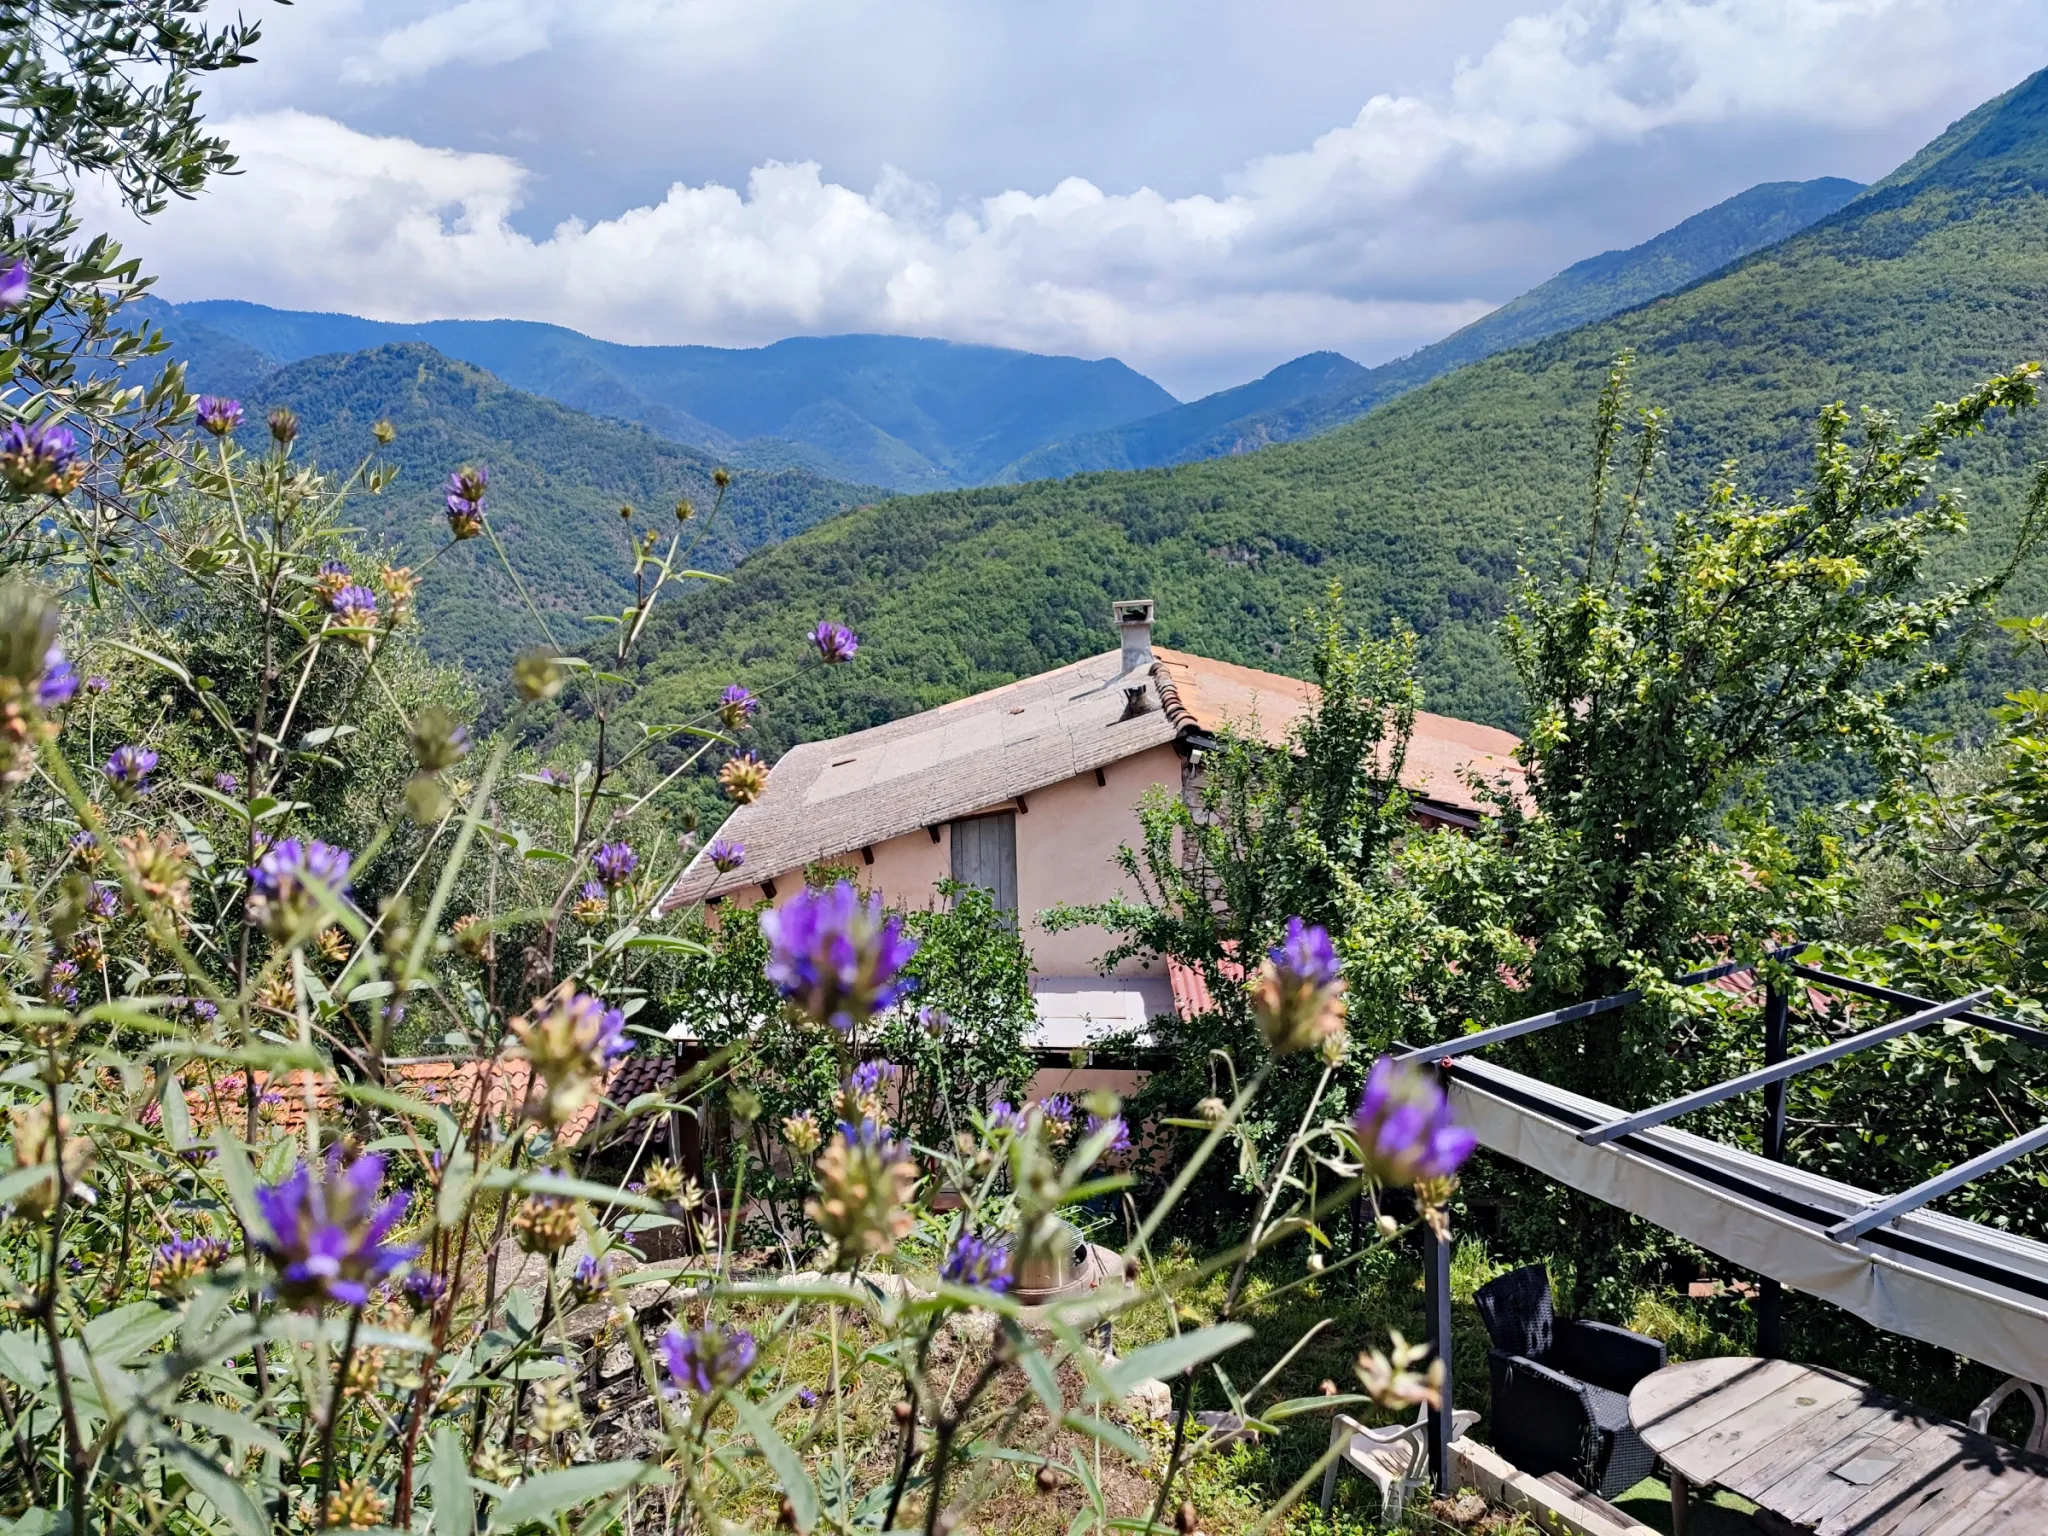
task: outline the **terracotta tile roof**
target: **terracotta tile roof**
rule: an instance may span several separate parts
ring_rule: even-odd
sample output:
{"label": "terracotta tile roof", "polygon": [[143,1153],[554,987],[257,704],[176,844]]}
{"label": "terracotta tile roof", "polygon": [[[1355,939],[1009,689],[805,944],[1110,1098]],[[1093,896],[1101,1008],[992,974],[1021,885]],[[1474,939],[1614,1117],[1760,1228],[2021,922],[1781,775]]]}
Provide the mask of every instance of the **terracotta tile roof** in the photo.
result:
{"label": "terracotta tile roof", "polygon": [[[1290,729],[1315,703],[1319,692],[1313,683],[1176,651],[1155,647],[1156,671],[1168,714],[1185,727],[1213,735],[1226,728],[1276,747],[1286,747]],[[1465,777],[1474,769],[1487,779],[1503,776],[1518,789],[1525,775],[1513,756],[1520,740],[1502,729],[1417,710],[1404,768],[1407,787],[1428,799],[1467,811],[1476,807]]]}
{"label": "terracotta tile roof", "polygon": [[[1122,651],[1113,651],[870,729],[794,747],[775,764],[762,799],[733,813],[719,835],[746,848],[745,866],[721,874],[701,852],[680,877],[665,904],[670,907],[746,889],[804,866],[996,806],[1197,731],[1212,734],[1228,725],[1278,746],[1318,692],[1301,680],[1156,647],[1150,672],[1123,673]],[[1418,711],[1407,760],[1409,787],[1430,800],[1462,809],[1474,804],[1463,777],[1469,768],[1521,782],[1510,732]],[[1126,718],[1126,688],[1145,681],[1152,707]]]}
{"label": "terracotta tile roof", "polygon": [[[479,1058],[426,1058],[390,1060],[385,1065],[391,1087],[431,1103],[445,1105],[460,1112],[475,1104],[481,1087],[491,1116],[502,1121],[517,1113],[531,1083],[531,1066],[521,1058]],[[322,1120],[338,1117],[342,1105],[331,1080],[300,1071],[272,1075],[259,1071],[255,1075],[263,1120],[293,1133],[304,1127],[308,1080],[312,1082],[315,1108]],[[640,1049],[618,1061],[604,1087],[604,1098],[620,1106],[674,1078],[677,1068],[672,1055]],[[238,1071],[216,1075],[211,1092],[203,1082],[194,1084],[188,1071],[186,1094],[188,1109],[196,1128],[212,1125],[218,1114],[239,1115],[243,1112],[244,1079]],[[559,1140],[572,1145],[589,1130],[605,1107],[594,1101],[561,1129]]]}

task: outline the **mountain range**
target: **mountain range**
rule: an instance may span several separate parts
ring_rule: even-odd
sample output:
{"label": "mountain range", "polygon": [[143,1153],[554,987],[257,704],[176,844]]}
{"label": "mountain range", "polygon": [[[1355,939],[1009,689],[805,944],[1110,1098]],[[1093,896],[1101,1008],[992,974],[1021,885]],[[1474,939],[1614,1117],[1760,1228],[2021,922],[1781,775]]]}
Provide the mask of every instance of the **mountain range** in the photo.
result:
{"label": "mountain range", "polygon": [[1589,258],[1442,342],[1402,360],[1368,369],[1334,352],[1312,353],[1283,364],[1262,378],[1182,405],[1155,383],[1113,359],[1091,361],[916,338],[863,335],[795,338],[757,349],[620,345],[547,324],[506,320],[393,323],[217,299],[173,305],[150,299],[138,309],[164,330],[194,389],[260,399],[278,371],[317,357],[421,343],[522,390],[591,415],[632,423],[744,469],[804,469],[829,478],[914,492],[1212,458],[1327,429],[1464,362],[1667,293],[1826,214],[1860,189],[1852,181],[1825,180],[1754,187],[1634,248]]}
{"label": "mountain range", "polygon": [[1049,441],[1149,416],[1177,403],[1165,389],[1116,360],[1091,361],[909,337],[862,335],[794,338],[756,349],[620,345],[551,325],[515,320],[453,320],[406,324],[274,309],[228,299],[170,305],[149,299],[140,311],[164,331],[195,389],[254,397],[278,368],[312,358],[401,344],[424,344],[519,389],[585,413],[640,425],[673,442],[697,448],[735,467],[808,470],[840,479],[913,491],[986,483],[1013,460]]}
{"label": "mountain range", "polygon": [[[1166,468],[940,493],[852,511],[747,559],[729,584],[694,592],[658,621],[628,711],[654,721],[699,705],[736,673],[768,675],[801,654],[786,617],[793,595],[828,604],[864,636],[856,664],[806,676],[770,704],[760,723],[766,749],[881,721],[1092,654],[1110,644],[1109,602],[1142,595],[1158,599],[1161,643],[1281,670],[1298,664],[1290,626],[1338,580],[1354,618],[1371,629],[1399,620],[1416,630],[1428,708],[1513,727],[1520,697],[1495,635],[1523,558],[1545,529],[1584,507],[1595,401],[1613,358],[1632,350],[1638,400],[1665,408],[1672,422],[1657,504],[1694,500],[1728,460],[1746,484],[1789,493],[1808,476],[1815,416],[1834,399],[1913,416],[1987,375],[2048,354],[2048,71],[1970,113],[1898,170],[1804,230],[1657,300],[1468,364],[1321,435],[1247,454]],[[2031,470],[2048,444],[2040,414],[1997,425],[1960,455],[1954,479],[1970,496],[1972,531],[1942,551],[1935,579],[1983,571],[2009,547]],[[1995,656],[1980,662],[1966,719],[2013,682]],[[2038,564],[2007,590],[2012,610],[2048,609]]]}

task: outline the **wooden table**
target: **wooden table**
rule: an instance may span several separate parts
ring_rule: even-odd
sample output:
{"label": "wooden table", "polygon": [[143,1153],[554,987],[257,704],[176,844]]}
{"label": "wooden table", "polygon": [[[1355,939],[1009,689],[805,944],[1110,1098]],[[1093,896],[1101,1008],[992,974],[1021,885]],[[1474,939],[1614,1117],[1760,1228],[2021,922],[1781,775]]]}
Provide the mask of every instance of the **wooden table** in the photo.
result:
{"label": "wooden table", "polygon": [[1880,1393],[1844,1374],[1779,1361],[1726,1357],[1668,1366],[1641,1381],[1630,1395],[1630,1420],[1671,1472],[1674,1536],[1684,1536],[1687,1485],[1729,1489],[1795,1528],[1830,1536],[2035,1536],[2048,1532],[2048,1457],[2034,1455]]}

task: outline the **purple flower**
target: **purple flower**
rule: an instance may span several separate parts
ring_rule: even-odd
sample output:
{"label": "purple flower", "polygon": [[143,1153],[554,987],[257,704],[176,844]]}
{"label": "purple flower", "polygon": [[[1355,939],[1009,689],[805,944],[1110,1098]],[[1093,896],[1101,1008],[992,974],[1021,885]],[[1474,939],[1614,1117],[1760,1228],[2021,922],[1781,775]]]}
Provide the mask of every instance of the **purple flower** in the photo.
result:
{"label": "purple flower", "polygon": [[444,485],[444,500],[451,532],[458,541],[474,537],[482,531],[489,474],[486,465],[468,466],[450,474]]}
{"label": "purple flower", "polygon": [[40,707],[47,710],[69,703],[79,687],[78,678],[60,646],[53,643],[45,654],[43,674],[37,684],[37,701]]}
{"label": "purple flower", "polygon": [[917,942],[903,933],[899,917],[886,914],[879,892],[863,899],[850,883],[841,880],[828,889],[804,888],[781,907],[762,914],[759,924],[771,947],[765,973],[778,990],[813,1020],[848,1033],[869,1016],[894,1004],[911,990],[913,984],[899,973],[916,951]]}
{"label": "purple flower", "polygon": [[283,839],[271,845],[248,872],[251,891],[248,903],[249,918],[278,937],[288,937],[318,913],[321,894],[339,899],[347,890],[352,857],[349,850],[295,837]]}
{"label": "purple flower", "polygon": [[622,842],[606,842],[598,848],[592,858],[592,869],[607,889],[615,889],[623,885],[630,879],[638,865],[637,856],[629,844]]}
{"label": "purple flower", "polygon": [[1282,942],[1270,949],[1251,982],[1251,1001],[1268,1046],[1278,1056],[1316,1047],[1341,1051],[1345,1024],[1344,980],[1328,930],[1290,916]]}
{"label": "purple flower", "polygon": [[436,1271],[415,1269],[400,1283],[400,1291],[407,1303],[417,1314],[429,1311],[448,1293],[449,1283],[448,1277]]}
{"label": "purple flower", "polygon": [[892,1084],[901,1074],[902,1068],[894,1063],[878,1060],[870,1060],[859,1063],[846,1080],[845,1087],[847,1093],[857,1099],[876,1095],[885,1085]]}
{"label": "purple flower", "polygon": [[239,791],[239,782],[237,776],[231,772],[223,771],[213,775],[213,787],[218,793],[231,796]]}
{"label": "purple flower", "polygon": [[159,1288],[176,1289],[197,1279],[224,1261],[229,1255],[228,1245],[218,1237],[179,1237],[157,1246],[152,1257],[151,1282]]}
{"label": "purple flower", "polygon": [[1087,1119],[1084,1131],[1084,1138],[1092,1138],[1100,1131],[1108,1130],[1110,1136],[1104,1152],[1110,1154],[1121,1154],[1129,1151],[1131,1147],[1131,1138],[1127,1124],[1121,1116],[1112,1116],[1106,1119],[1092,1114]]}
{"label": "purple flower", "polygon": [[369,587],[352,583],[342,588],[329,599],[330,610],[339,622],[346,627],[366,627],[374,623],[377,613],[377,596]]}
{"label": "purple flower", "polygon": [[415,1246],[391,1244],[385,1240],[406,1211],[409,1197],[403,1191],[379,1202],[385,1164],[381,1156],[365,1155],[349,1160],[337,1144],[318,1167],[303,1161],[279,1184],[257,1188],[256,1200],[268,1233],[259,1235],[259,1246],[278,1270],[278,1296],[289,1305],[306,1309],[331,1300],[350,1307],[366,1304],[372,1289],[418,1252]]}
{"label": "purple flower", "polygon": [[992,1133],[1021,1134],[1027,1126],[1027,1115],[1005,1099],[998,1099],[991,1104],[987,1116],[988,1129]]}
{"label": "purple flower", "polygon": [[667,1369],[678,1388],[705,1398],[741,1382],[752,1367],[757,1353],[756,1341],[750,1333],[713,1324],[687,1333],[673,1327],[661,1338],[660,1345]]}
{"label": "purple flower", "polygon": [[75,488],[86,466],[79,456],[76,437],[70,431],[46,420],[29,423],[15,420],[0,435],[0,475],[12,489],[25,494],[64,494]]}
{"label": "purple flower", "polygon": [[196,420],[203,429],[217,437],[231,433],[241,424],[245,409],[240,401],[223,396],[203,395],[196,402]]}
{"label": "purple flower", "polygon": [[534,1076],[529,1092],[528,1112],[558,1126],[570,1120],[597,1095],[601,1081],[612,1062],[634,1048],[625,1031],[623,1010],[607,1007],[601,998],[579,992],[565,982],[541,999],[529,1015],[513,1021],[509,1028],[516,1042],[514,1054],[532,1063]]}
{"label": "purple flower", "polygon": [[96,884],[86,904],[86,912],[89,917],[101,920],[109,920],[117,914],[120,908],[119,893],[115,886],[108,884]]}
{"label": "purple flower", "polygon": [[568,1282],[564,1299],[565,1309],[571,1310],[590,1305],[604,1298],[614,1275],[611,1259],[586,1254],[578,1263]]}
{"label": "purple flower", "polygon": [[721,722],[730,730],[743,729],[750,721],[759,708],[759,700],[741,684],[733,683],[724,690],[716,712]]}
{"label": "purple flower", "polygon": [[1430,1071],[1398,1065],[1385,1054],[1376,1061],[1350,1124],[1366,1175],[1382,1185],[1406,1184],[1451,1177],[1478,1144],[1475,1134],[1453,1122],[1448,1101]]}
{"label": "purple flower", "polygon": [[67,1008],[77,1005],[79,995],[76,984],[79,974],[79,967],[72,961],[65,959],[57,961],[50,966],[45,978],[44,990],[47,1000]]}
{"label": "purple flower", "polygon": [[1073,1100],[1065,1094],[1054,1094],[1039,1100],[1035,1108],[1055,1137],[1063,1137],[1071,1129],[1076,1113]]}
{"label": "purple flower", "polygon": [[928,1037],[935,1040],[944,1038],[952,1023],[950,1015],[943,1009],[936,1006],[927,1005],[917,1009],[916,1020],[919,1030]]}
{"label": "purple flower", "polygon": [[28,297],[30,286],[30,275],[26,261],[16,260],[4,273],[0,273],[0,308],[12,308],[18,306]]}
{"label": "purple flower", "polygon": [[1010,1249],[998,1240],[985,1240],[964,1232],[956,1239],[943,1264],[940,1278],[953,1283],[999,1293],[1007,1291],[1013,1282]]}
{"label": "purple flower", "polygon": [[743,866],[745,862],[745,845],[717,838],[706,849],[706,856],[711,864],[721,872],[730,872]]}
{"label": "purple flower", "polygon": [[146,780],[158,764],[159,756],[153,749],[134,745],[124,745],[116,749],[104,766],[103,771],[115,788],[125,794],[132,794],[146,788]]}
{"label": "purple flower", "polygon": [[799,1387],[796,1399],[799,1405],[807,1409],[814,1409],[819,1401],[819,1397],[816,1391],[808,1387]]}
{"label": "purple flower", "polygon": [[86,678],[84,685],[88,692],[95,695],[103,695],[111,689],[111,682],[105,675],[95,674]]}
{"label": "purple flower", "polygon": [[826,664],[842,663],[851,660],[859,648],[859,641],[856,635],[844,625],[830,621],[821,621],[811,633],[810,640]]}

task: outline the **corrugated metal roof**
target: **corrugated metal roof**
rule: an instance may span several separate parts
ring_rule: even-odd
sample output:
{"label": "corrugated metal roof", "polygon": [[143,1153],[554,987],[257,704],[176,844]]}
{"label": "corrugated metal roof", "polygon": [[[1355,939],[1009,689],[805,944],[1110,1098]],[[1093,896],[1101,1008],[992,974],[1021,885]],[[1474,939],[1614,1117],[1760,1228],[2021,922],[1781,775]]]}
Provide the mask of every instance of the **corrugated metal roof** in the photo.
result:
{"label": "corrugated metal roof", "polygon": [[[800,867],[995,806],[1194,732],[1214,734],[1227,726],[1277,745],[1318,695],[1314,685],[1296,679],[1157,647],[1150,672],[1123,673],[1121,651],[1113,651],[877,727],[792,748],[775,766],[762,799],[736,810],[719,835],[747,850],[743,868],[720,874],[701,852],[680,877],[666,904],[671,906],[743,889]],[[1407,759],[1409,787],[1430,799],[1463,808],[1473,802],[1463,776],[1471,768],[1520,780],[1513,734],[1473,723],[1418,711]],[[1147,712],[1126,719],[1126,687],[1147,682]]]}

